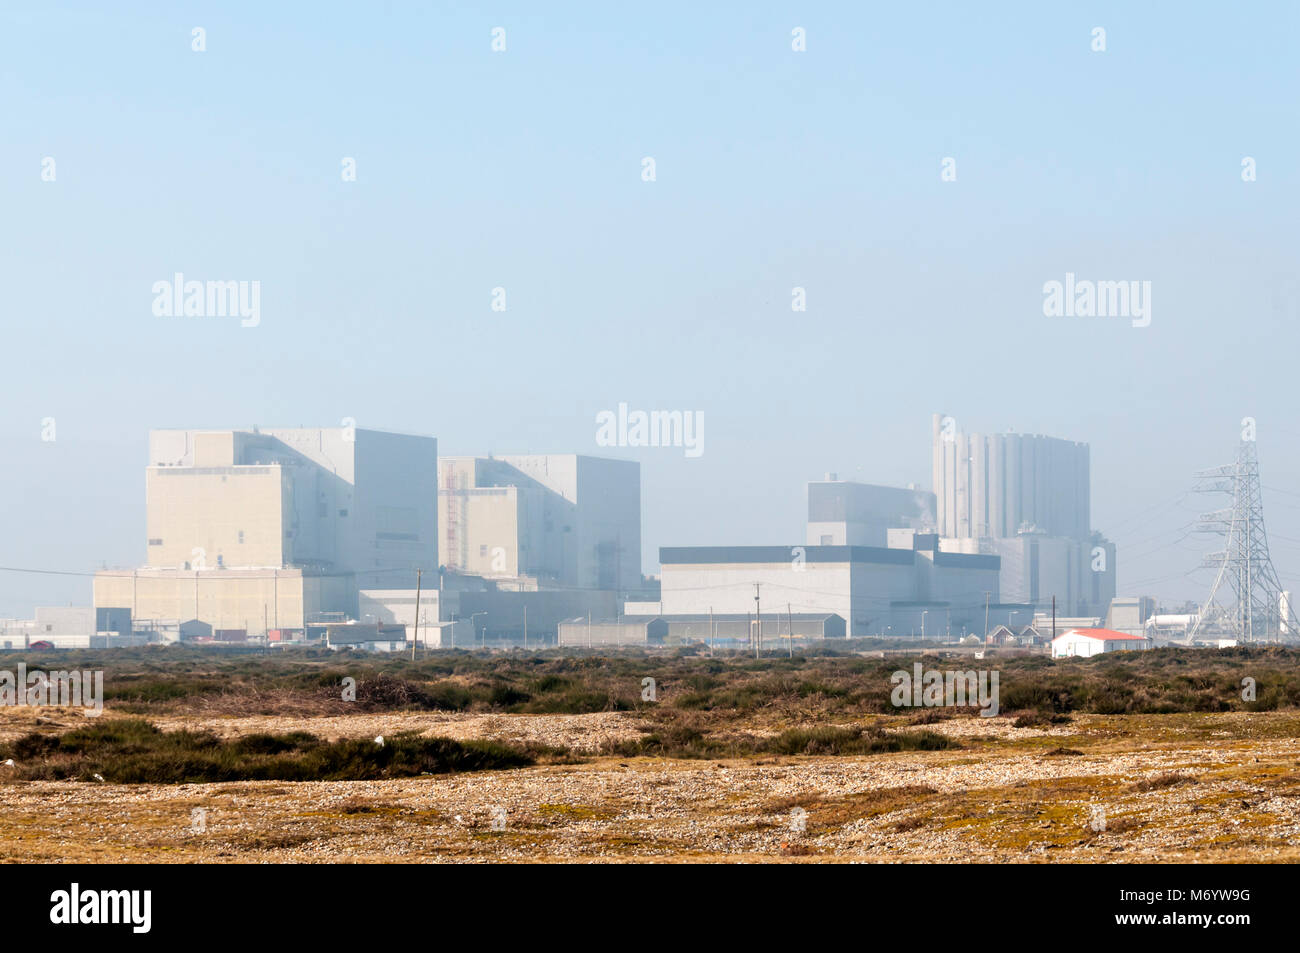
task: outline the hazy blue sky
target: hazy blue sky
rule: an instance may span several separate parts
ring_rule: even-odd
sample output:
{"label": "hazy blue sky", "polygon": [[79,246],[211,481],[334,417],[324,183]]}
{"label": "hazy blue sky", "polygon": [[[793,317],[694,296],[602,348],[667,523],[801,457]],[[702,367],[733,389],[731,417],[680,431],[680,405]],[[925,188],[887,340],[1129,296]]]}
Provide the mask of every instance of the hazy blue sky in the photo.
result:
{"label": "hazy blue sky", "polygon": [[[0,566],[76,571],[143,562],[146,432],[156,427],[356,424],[436,435],[442,453],[598,451],[594,415],[617,405],[704,413],[704,455],[689,460],[680,449],[617,450],[642,462],[645,569],[656,570],[659,545],[801,542],[808,481],[830,470],[866,482],[930,484],[930,413],[952,413],[961,429],[1035,431],[1091,443],[1094,526],[1118,542],[1120,594],[1153,593],[1167,601],[1200,596],[1211,579],[1190,571],[1213,540],[1185,533],[1188,522],[1217,501],[1186,494],[1194,470],[1232,460],[1241,417],[1256,416],[1274,558],[1285,586],[1300,588],[1300,421],[1296,420],[1300,165],[1300,17],[1294,4],[729,3],[571,4],[385,4],[65,4],[43,1],[0,5],[0,263],[4,308],[0,386]],[[261,281],[261,320],[154,317],[151,285],[180,271],[191,278]],[[1042,285],[1069,272],[1088,279],[1152,281],[1152,320],[1044,317]],[[89,579],[0,572],[0,615],[26,615],[35,603],[89,602]],[[793,286],[807,288],[808,312],[791,312]],[[342,157],[356,158],[358,181],[341,181]],[[957,181],[940,181],[942,158],[956,158]],[[1257,160],[1258,181],[1242,182],[1242,157]],[[791,51],[792,28],[807,30],[807,52]],[[206,52],[191,51],[192,27],[206,29]],[[489,308],[496,286],[506,288],[508,311]],[[641,180],[644,156],[656,159],[657,181]],[[1090,49],[1095,26],[1106,28],[1106,52]],[[490,50],[496,26],[506,28],[506,52]],[[43,158],[55,159],[56,181],[41,181]],[[56,418],[56,441],[41,442],[46,417]]]}

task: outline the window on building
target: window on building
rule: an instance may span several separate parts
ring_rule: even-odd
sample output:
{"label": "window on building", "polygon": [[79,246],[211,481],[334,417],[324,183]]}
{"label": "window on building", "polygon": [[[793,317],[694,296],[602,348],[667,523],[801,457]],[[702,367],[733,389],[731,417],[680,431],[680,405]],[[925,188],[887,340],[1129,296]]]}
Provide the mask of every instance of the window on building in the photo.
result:
{"label": "window on building", "polygon": [[239,529],[238,534],[238,543],[243,544],[245,540],[244,537],[244,531]]}
{"label": "window on building", "polygon": [[151,538],[147,541],[149,546],[159,546],[163,545],[163,540],[160,538]]}
{"label": "window on building", "polygon": [[832,535],[822,535],[820,538],[820,544],[824,546],[828,546],[833,544],[833,539]]}

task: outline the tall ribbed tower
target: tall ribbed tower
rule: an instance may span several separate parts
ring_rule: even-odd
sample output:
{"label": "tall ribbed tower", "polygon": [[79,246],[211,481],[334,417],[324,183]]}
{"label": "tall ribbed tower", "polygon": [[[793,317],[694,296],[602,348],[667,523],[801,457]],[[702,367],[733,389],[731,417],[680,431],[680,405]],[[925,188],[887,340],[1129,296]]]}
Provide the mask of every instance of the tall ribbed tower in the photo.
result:
{"label": "tall ribbed tower", "polygon": [[936,413],[932,419],[932,469],[938,532],[949,538],[1011,538],[1026,528],[1048,535],[1084,541],[1090,538],[1090,452],[1087,444],[1044,436],[1009,433],[995,434],[965,433],[957,429],[953,417]]}

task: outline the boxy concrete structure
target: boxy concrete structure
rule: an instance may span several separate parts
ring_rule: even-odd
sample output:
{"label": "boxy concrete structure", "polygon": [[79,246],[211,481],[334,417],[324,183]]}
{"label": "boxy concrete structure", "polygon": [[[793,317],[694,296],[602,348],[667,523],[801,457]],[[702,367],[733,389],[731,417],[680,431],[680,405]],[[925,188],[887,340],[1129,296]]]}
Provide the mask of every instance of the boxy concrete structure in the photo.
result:
{"label": "boxy concrete structure", "polygon": [[153,430],[146,476],[147,564],[136,570],[108,570],[95,574],[94,603],[97,608],[128,609],[142,624],[198,619],[221,629],[240,629],[259,637],[274,629],[302,629],[307,622],[358,615],[357,589],[413,584],[415,569],[437,566],[437,441],[426,437],[342,427],[254,430]]}
{"label": "boxy concrete structure", "polygon": [[655,618],[625,619],[621,621],[589,621],[583,617],[559,622],[558,627],[558,644],[562,647],[629,646],[643,646],[662,643],[668,631],[668,622]]}
{"label": "boxy concrete structure", "polygon": [[842,616],[851,637],[908,633],[914,618],[960,633],[960,628],[983,632],[986,600],[997,604],[999,563],[996,556],[956,554],[900,548],[844,546],[734,546],[730,547],[677,547],[660,549],[663,616],[748,615],[755,611],[755,595],[764,618],[764,638],[770,618],[776,625],[788,613]]}
{"label": "boxy concrete structure", "polygon": [[152,432],[146,479],[148,566],[208,569],[223,567],[259,568],[291,566],[323,572],[356,574],[360,586],[391,584],[393,571],[433,567],[437,559],[437,442],[434,438],[343,427],[226,431],[164,430]]}
{"label": "boxy concrete structure", "polygon": [[828,474],[826,481],[808,483],[808,510],[806,542],[810,545],[888,546],[888,532],[893,529],[910,529],[920,532],[935,532],[935,495],[927,491],[834,480],[834,474]]}
{"label": "boxy concrete structure", "polygon": [[522,588],[571,588],[633,591],[641,586],[640,474],[637,462],[568,454],[443,458],[439,465],[438,495],[441,512],[440,561],[447,569],[505,582],[513,579]]}

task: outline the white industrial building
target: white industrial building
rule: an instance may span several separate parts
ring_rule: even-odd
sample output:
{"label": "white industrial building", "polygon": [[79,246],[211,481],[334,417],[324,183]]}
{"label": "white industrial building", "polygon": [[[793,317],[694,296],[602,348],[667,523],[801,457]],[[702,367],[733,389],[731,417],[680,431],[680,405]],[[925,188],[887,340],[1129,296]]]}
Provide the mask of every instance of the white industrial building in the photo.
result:
{"label": "white industrial building", "polygon": [[153,430],[146,476],[147,564],[136,569],[97,572],[94,583],[94,606],[126,610],[143,625],[198,619],[218,629],[257,635],[301,629],[309,622],[329,617],[357,617],[357,589],[414,585],[415,569],[437,566],[437,441],[427,437],[342,427],[254,430]]}
{"label": "white industrial building", "polygon": [[756,637],[764,648],[802,648],[810,643],[846,638],[846,624],[844,618],[832,613],[795,613],[774,611],[757,621],[752,614],[648,615],[625,615],[617,621],[596,621],[579,617],[561,622],[559,626],[559,646],[576,647],[607,645],[660,645],[681,646],[695,644],[727,648],[752,645]]}
{"label": "white industrial building", "polygon": [[1112,600],[1105,617],[1105,628],[1131,635],[1149,637],[1146,628],[1147,620],[1155,615],[1156,603],[1154,597],[1117,597]]}
{"label": "white industrial building", "polygon": [[460,592],[427,587],[438,584],[438,574],[427,574],[428,585],[419,590],[419,610],[418,630],[416,624],[416,589],[362,590],[358,595],[359,612],[358,621],[363,625],[404,626],[406,640],[417,640],[421,647],[435,648],[469,647],[479,643],[474,619],[458,618]]}
{"label": "white industrial building", "polygon": [[0,649],[19,650],[43,643],[58,649],[103,648],[141,644],[146,640],[133,637],[130,616],[122,611],[69,606],[65,607],[35,607],[33,620],[0,619]]}
{"label": "white industrial building", "polygon": [[1122,651],[1145,650],[1151,648],[1152,642],[1147,638],[1102,628],[1076,628],[1065,631],[1051,641],[1051,658],[1080,657],[1089,657],[1107,652]]}
{"label": "white industrial building", "polygon": [[393,572],[437,565],[437,440],[427,437],[341,427],[230,431],[162,430],[152,432],[146,482],[148,566],[176,568],[279,568],[291,566],[326,572],[354,574],[360,587],[391,582]]}
{"label": "white industrial building", "polygon": [[[358,621],[364,624],[393,624],[406,626],[410,639],[416,620],[416,607],[417,589],[375,589],[361,590],[358,594]],[[426,585],[419,589],[419,621],[421,626],[451,618],[438,585],[438,574],[430,573]]]}
{"label": "white industrial building", "polygon": [[661,613],[665,616],[747,615],[757,611],[777,622],[788,613],[837,615],[846,621],[848,636],[961,636],[964,631],[984,633],[986,614],[990,625],[1007,622],[1010,609],[1000,601],[998,585],[999,564],[996,556],[947,553],[934,548],[935,536],[915,537],[915,548],[840,546],[775,546],[675,547],[661,549]]}
{"label": "white industrial building", "polygon": [[640,470],[636,462],[569,454],[445,457],[439,463],[438,497],[441,510],[440,560],[451,571],[474,575],[519,588],[575,588],[631,591],[641,587]]}

